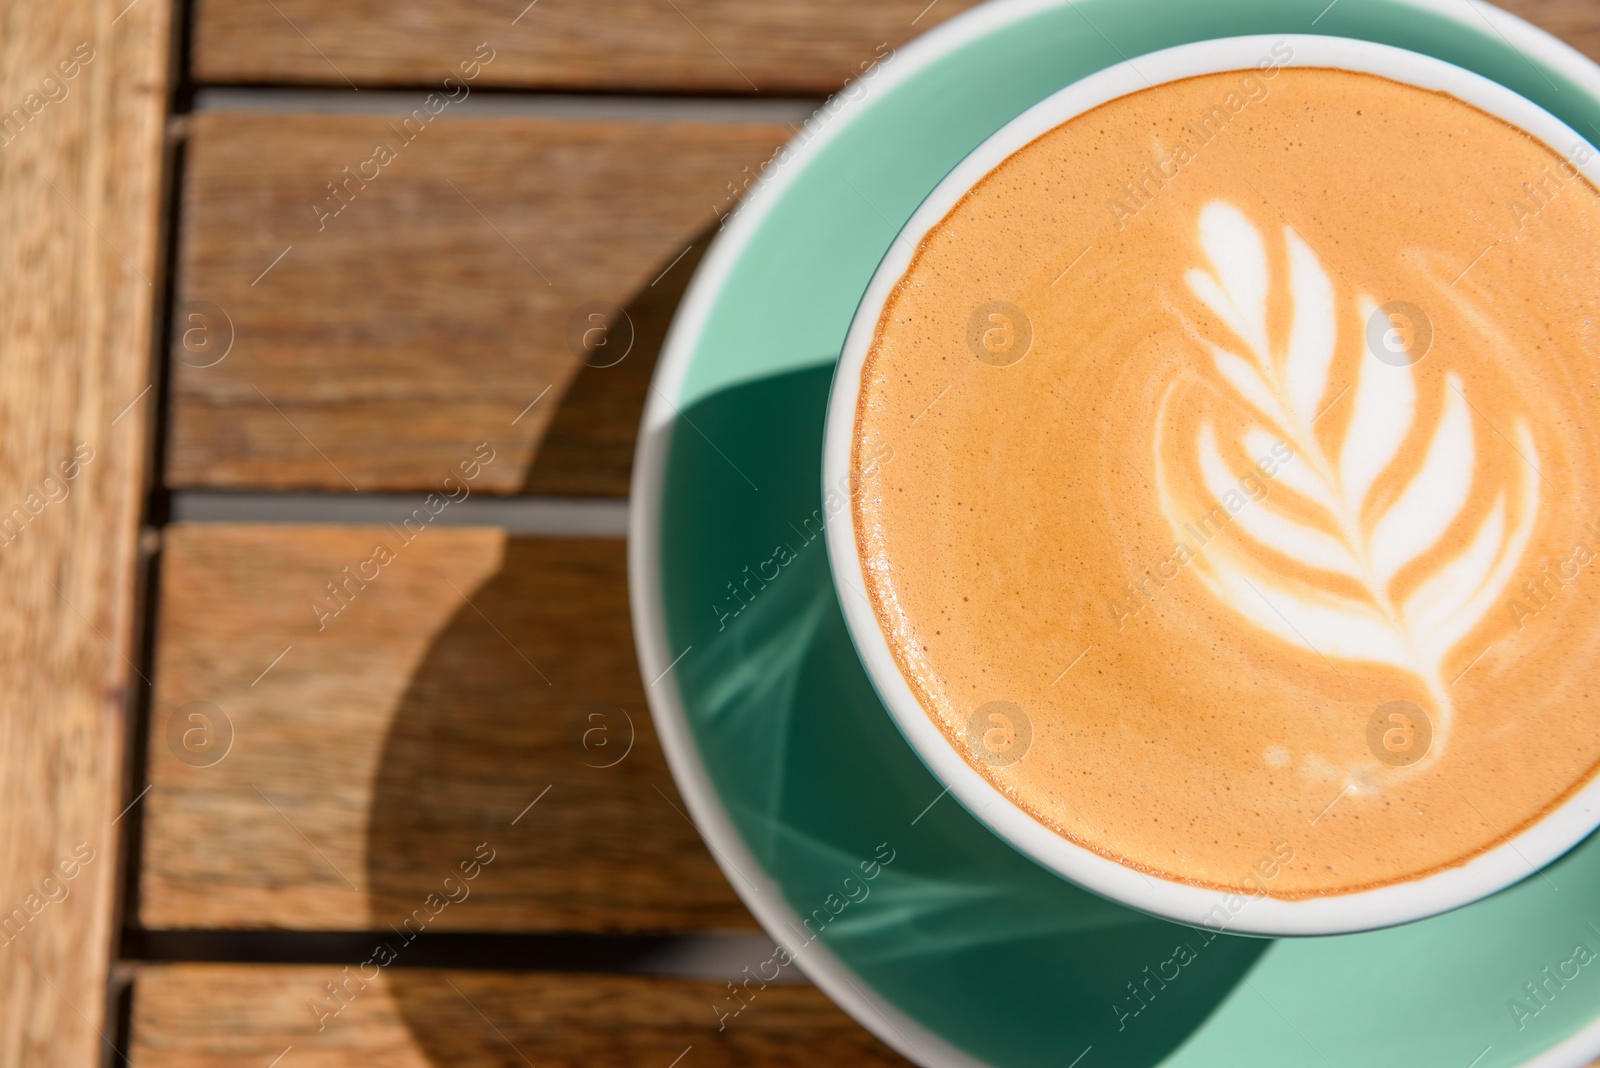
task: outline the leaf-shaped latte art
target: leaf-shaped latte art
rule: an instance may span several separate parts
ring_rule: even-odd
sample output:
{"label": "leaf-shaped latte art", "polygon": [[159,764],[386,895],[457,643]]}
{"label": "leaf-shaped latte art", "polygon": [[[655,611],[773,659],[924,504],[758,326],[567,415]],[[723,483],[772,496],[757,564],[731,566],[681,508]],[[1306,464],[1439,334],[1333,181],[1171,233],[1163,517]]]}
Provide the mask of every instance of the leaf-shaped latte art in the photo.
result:
{"label": "leaf-shaped latte art", "polygon": [[[1282,229],[1285,269],[1275,276],[1266,237],[1240,210],[1220,200],[1202,209],[1197,230],[1208,264],[1186,272],[1187,287],[1211,315],[1208,329],[1185,320],[1185,327],[1209,359],[1206,374],[1237,415],[1220,433],[1217,420],[1173,418],[1174,391],[1169,390],[1158,415],[1155,459],[1160,506],[1179,542],[1201,540],[1194,570],[1210,592],[1233,613],[1274,637],[1327,659],[1378,662],[1416,675],[1434,702],[1432,761],[1442,752],[1452,713],[1445,661],[1490,610],[1528,546],[1539,507],[1538,480],[1525,471],[1496,485],[1458,375],[1446,373],[1437,405],[1422,405],[1414,365],[1395,366],[1364,353],[1350,383],[1333,379],[1341,339],[1361,338],[1378,308],[1369,296],[1342,302],[1319,258],[1291,227]],[[1288,445],[1294,457],[1271,472],[1276,489],[1268,494],[1248,458],[1265,458]],[[1527,420],[1516,418],[1507,437],[1531,468],[1538,462]],[[1316,426],[1337,401],[1349,414],[1331,426]],[[1211,543],[1213,517],[1238,535]],[[1272,309],[1288,309],[1287,322],[1273,322]]]}

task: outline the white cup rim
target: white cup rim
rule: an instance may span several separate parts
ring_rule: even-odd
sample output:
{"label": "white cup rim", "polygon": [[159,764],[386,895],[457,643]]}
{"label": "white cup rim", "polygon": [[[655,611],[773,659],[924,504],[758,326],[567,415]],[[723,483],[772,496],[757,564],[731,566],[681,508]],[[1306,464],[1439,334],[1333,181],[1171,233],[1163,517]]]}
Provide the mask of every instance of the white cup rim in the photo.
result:
{"label": "white cup rim", "polygon": [[[1293,900],[1224,892],[1151,875],[1106,858],[1048,829],[1015,804],[970,765],[923,708],[901,673],[871,604],[862,592],[866,588],[851,503],[826,524],[826,547],[845,621],[863,665],[892,718],[920,758],[966,809],[1009,844],[1045,868],[1108,899],[1166,919],[1233,933],[1282,936],[1341,934],[1396,925],[1464,906],[1525,878],[1573,848],[1600,824],[1600,775],[1516,836],[1461,864],[1420,878],[1346,894]],[[893,242],[866,290],[848,332],[829,396],[823,458],[823,490],[850,484],[855,419],[863,369],[884,304],[928,231],[941,221],[972,186],[1032,140],[1092,108],[1150,87],[1205,74],[1249,71],[1285,43],[1294,53],[1278,67],[1331,68],[1378,75],[1403,84],[1447,93],[1533,135],[1561,154],[1591,182],[1600,187],[1600,156],[1582,136],[1544,109],[1494,81],[1438,59],[1391,46],[1350,38],[1285,34],[1234,37],[1197,42],[1137,57],[1087,77],[1035,105],[979,145],[930,193]]]}

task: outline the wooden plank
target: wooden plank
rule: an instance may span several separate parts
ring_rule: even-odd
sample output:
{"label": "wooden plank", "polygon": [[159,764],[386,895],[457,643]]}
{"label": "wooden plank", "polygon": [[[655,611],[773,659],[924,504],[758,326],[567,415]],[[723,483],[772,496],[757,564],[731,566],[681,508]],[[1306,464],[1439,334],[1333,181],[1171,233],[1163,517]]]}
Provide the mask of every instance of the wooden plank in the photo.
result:
{"label": "wooden plank", "polygon": [[1499,0],[1498,6],[1531,22],[1561,39],[1590,58],[1600,61],[1600,9],[1590,0]]}
{"label": "wooden plank", "polygon": [[[436,84],[486,40],[496,56],[478,77],[481,84],[528,87],[663,89],[739,92],[831,92],[873,57],[971,6],[974,0],[891,0],[857,5],[845,0],[804,0],[794,3],[740,3],[735,0],[679,0],[674,5],[647,0],[614,0],[600,9],[577,0],[542,0],[531,8],[522,0],[478,0],[472,3],[434,4],[416,0],[395,4],[324,4],[314,0],[278,0],[275,6],[247,0],[197,0],[192,68],[197,80],[207,83],[286,83],[331,85]],[[1600,59],[1600,13],[1589,0],[1506,0],[1500,5],[1562,38],[1591,57]]]}
{"label": "wooden plank", "polygon": [[[623,541],[511,538],[489,529],[424,527],[409,543],[387,526],[179,525],[165,530],[146,816],[140,917],[147,927],[382,930],[406,925],[463,865],[492,854],[462,902],[430,906],[417,920],[431,930],[644,930],[754,927],[683,813],[646,707],[628,620]],[[342,584],[346,606],[331,615],[328,582]],[[365,564],[381,543],[393,553],[391,562]]]}
{"label": "wooden plank", "polygon": [[[388,490],[433,488],[465,448],[488,438],[503,455],[478,486],[482,491],[623,496],[650,370],[667,323],[731,191],[794,131],[772,122],[581,121],[527,117],[451,117],[447,110],[406,144],[400,119],[379,115],[207,112],[193,116],[184,185],[168,479],[175,486]],[[596,301],[625,309],[629,318],[592,354],[582,346],[588,319]],[[369,164],[380,142],[397,153],[391,164]]]}
{"label": "wooden plank", "polygon": [[394,968],[351,969],[343,1005],[328,994],[327,983],[345,984],[347,974],[332,966],[171,965],[141,967],[135,982],[132,1061],[135,1068],[213,1068],[266,1065],[292,1047],[284,1062],[303,1068],[423,1068],[445,1064],[467,1068],[535,1064],[543,1068],[634,1068],[638,1066],[708,1068],[723,1065],[901,1065],[906,1063],[808,985],[749,987],[749,1006],[719,1031],[715,1005],[733,997],[723,983],[595,975],[518,975]]}
{"label": "wooden plank", "polygon": [[115,909],[128,702],[132,665],[137,532],[147,451],[152,313],[158,276],[159,216],[169,25],[166,0],[147,0],[115,21],[104,3],[0,1],[0,340],[0,666],[0,1055],[0,1066],[98,1064]]}
{"label": "wooden plank", "polygon": [[322,1018],[310,1008],[317,999],[331,1007],[325,984],[346,979],[338,968],[220,965],[174,965],[141,967],[136,979],[131,1059],[135,1068],[224,1068],[266,1065],[292,1045],[293,1064],[310,1068],[411,1068],[537,1065],[541,1067],[708,1068],[718,1065],[903,1065],[907,1063],[807,986],[741,987],[750,1005],[719,1032],[712,1004],[729,1004],[727,986],[710,982],[599,976],[495,975],[472,972],[388,969],[364,988],[352,981],[346,989],[347,1003],[336,1016]]}
{"label": "wooden plank", "polygon": [[973,4],[974,0],[880,0],[869,5],[842,0],[749,3],[738,0],[613,0],[602,7],[576,0],[482,0],[437,5],[421,0],[330,5],[311,0],[276,0],[275,6],[246,0],[199,0],[194,13],[193,76],[202,83],[290,83],[332,86],[437,84],[486,41],[495,56],[478,77],[480,84],[512,87],[665,89],[749,93],[823,93],[833,91],[866,62]]}

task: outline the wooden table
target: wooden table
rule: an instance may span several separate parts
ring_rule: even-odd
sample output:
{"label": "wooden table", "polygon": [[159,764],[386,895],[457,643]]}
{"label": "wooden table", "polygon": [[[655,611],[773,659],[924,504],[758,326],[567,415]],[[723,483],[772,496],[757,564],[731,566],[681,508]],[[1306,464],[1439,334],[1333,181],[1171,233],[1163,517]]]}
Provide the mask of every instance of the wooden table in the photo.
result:
{"label": "wooden table", "polygon": [[[614,0],[598,9],[575,0],[211,1],[5,2],[0,41],[0,106],[25,108],[0,146],[0,637],[9,671],[0,762],[0,1064],[181,1066],[890,1064],[900,1059],[807,985],[776,986],[724,1031],[713,1008],[740,967],[771,952],[688,822],[655,738],[633,656],[622,542],[633,438],[662,334],[721,213],[820,100],[873,56],[969,6],[962,0]],[[1587,0],[1521,0],[1517,10],[1600,58],[1600,10]],[[626,308],[632,335],[596,333]]]}

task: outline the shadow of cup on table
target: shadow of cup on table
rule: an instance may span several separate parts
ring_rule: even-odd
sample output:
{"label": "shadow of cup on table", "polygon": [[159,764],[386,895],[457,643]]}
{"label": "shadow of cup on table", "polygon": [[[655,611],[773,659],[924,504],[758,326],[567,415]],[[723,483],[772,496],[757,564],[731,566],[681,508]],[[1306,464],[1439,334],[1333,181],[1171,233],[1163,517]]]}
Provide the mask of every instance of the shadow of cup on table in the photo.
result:
{"label": "shadow of cup on table", "polygon": [[[435,972],[417,969],[416,933],[632,932],[749,929],[750,920],[688,821],[669,806],[681,806],[640,690],[627,612],[624,547],[622,540],[518,538],[504,538],[498,568],[476,588],[460,587],[467,599],[437,634],[415,667],[386,736],[368,813],[366,881],[371,927],[398,959],[384,970],[388,994],[419,1048],[437,1065],[521,1063],[476,1013],[480,1010],[538,1065],[560,1060],[577,1047],[601,1062],[664,1051],[633,1036],[588,1034],[597,1017],[569,1004],[565,1023],[543,1005],[507,1003],[521,986],[493,979],[494,969],[562,970],[598,959],[597,970],[633,966],[651,953],[653,940],[578,947],[521,943],[478,951],[480,977],[456,978],[472,1007]],[[698,1005],[694,1023],[714,1030],[711,1011]]]}
{"label": "shadow of cup on table", "polygon": [[545,400],[558,406],[554,417],[539,442],[519,492],[550,496],[596,496],[627,497],[637,434],[652,376],[667,329],[714,234],[712,229],[697,235],[680,261],[660,265],[664,271],[619,309],[593,300],[575,307],[562,342],[583,365],[563,395]]}
{"label": "shadow of cup on table", "polygon": [[[693,826],[670,805],[682,807],[655,733],[638,674],[627,604],[625,542],[619,539],[489,536],[500,541],[498,566],[476,587],[461,586],[464,600],[418,658],[389,726],[373,785],[365,835],[370,922],[403,966],[414,932],[660,932],[750,929],[752,921],[711,860]],[[625,358],[610,363],[604,354],[578,371],[564,396],[545,398],[559,407],[524,478],[524,493],[625,495],[636,431],[663,336],[706,242],[703,234],[689,253],[624,308],[633,337]],[[385,967],[386,983],[400,1015],[433,1064],[521,1062],[439,976],[399,967]],[[638,1038],[586,1036],[560,1030],[538,1037],[508,1016],[496,1020],[530,1057],[578,1047],[595,1056],[641,1053]],[[549,967],[549,960],[520,962],[507,952],[496,966]],[[716,1022],[708,1010],[699,1011],[695,1024]],[[493,988],[478,1007],[492,1013]]]}

